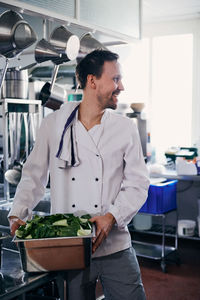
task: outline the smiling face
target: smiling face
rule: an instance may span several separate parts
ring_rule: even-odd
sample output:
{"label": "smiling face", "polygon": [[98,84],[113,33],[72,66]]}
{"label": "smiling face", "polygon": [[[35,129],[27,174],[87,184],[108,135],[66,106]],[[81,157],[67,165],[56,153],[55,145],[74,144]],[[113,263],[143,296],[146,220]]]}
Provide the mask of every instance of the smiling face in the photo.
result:
{"label": "smiling face", "polygon": [[124,89],[123,85],[121,81],[122,76],[121,75],[120,64],[116,61],[105,61],[102,74],[100,78],[95,78],[96,92],[96,96],[98,103],[101,107],[103,109],[109,108],[111,109],[115,109],[117,108],[118,96]]}

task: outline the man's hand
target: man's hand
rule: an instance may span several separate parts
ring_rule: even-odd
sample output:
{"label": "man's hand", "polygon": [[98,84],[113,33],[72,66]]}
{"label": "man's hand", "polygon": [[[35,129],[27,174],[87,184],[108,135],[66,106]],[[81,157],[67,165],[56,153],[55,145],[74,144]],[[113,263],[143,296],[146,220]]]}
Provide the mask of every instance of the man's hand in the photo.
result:
{"label": "man's hand", "polygon": [[24,221],[15,216],[11,216],[10,218],[9,216],[10,229],[11,235],[14,236],[16,230],[22,225],[26,224]]}
{"label": "man's hand", "polygon": [[96,225],[96,236],[97,237],[93,238],[93,243],[92,252],[94,253],[99,246],[108,235],[113,225],[116,221],[114,217],[111,213],[107,213],[106,215],[100,216],[96,216],[90,219],[90,221]]}

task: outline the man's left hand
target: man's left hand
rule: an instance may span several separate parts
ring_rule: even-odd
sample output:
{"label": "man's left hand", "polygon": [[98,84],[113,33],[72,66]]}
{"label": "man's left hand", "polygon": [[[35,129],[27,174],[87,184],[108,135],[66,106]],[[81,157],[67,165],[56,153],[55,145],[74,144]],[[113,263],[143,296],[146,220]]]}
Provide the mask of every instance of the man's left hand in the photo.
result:
{"label": "man's left hand", "polygon": [[111,213],[108,213],[102,216],[96,216],[90,219],[90,221],[96,225],[96,235],[94,239],[93,237],[93,243],[92,252],[94,253],[99,246],[108,235],[113,225],[116,221],[114,217]]}

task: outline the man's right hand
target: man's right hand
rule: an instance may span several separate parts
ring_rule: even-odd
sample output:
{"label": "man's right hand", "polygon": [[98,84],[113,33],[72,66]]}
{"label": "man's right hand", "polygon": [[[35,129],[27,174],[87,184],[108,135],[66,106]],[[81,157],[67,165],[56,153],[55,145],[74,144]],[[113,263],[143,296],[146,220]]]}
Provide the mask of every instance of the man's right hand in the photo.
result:
{"label": "man's right hand", "polygon": [[10,218],[9,216],[10,230],[12,236],[16,235],[15,234],[15,231],[22,225],[26,224],[24,221],[15,216],[11,216]]}

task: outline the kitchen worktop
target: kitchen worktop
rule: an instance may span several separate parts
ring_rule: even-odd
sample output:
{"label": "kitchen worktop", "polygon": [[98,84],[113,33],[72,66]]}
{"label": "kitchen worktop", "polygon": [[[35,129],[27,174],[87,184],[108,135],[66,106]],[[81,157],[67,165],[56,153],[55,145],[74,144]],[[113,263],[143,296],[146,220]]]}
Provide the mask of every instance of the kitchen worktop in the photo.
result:
{"label": "kitchen worktop", "polygon": [[195,181],[200,181],[200,175],[178,175],[176,171],[177,170],[170,170],[166,169],[161,173],[151,173],[150,176],[152,178],[159,178],[174,179],[178,180]]}
{"label": "kitchen worktop", "polygon": [[0,299],[3,300],[3,299],[8,300],[21,295],[21,296],[25,293],[33,289],[41,286],[56,278],[56,273],[52,272],[53,273],[36,273],[33,275],[23,272],[21,265],[20,257],[18,252],[9,250],[3,248],[2,259],[0,273]]}

